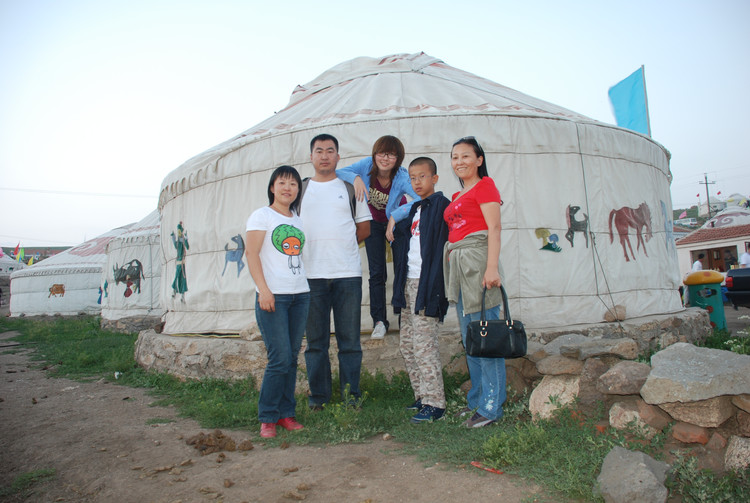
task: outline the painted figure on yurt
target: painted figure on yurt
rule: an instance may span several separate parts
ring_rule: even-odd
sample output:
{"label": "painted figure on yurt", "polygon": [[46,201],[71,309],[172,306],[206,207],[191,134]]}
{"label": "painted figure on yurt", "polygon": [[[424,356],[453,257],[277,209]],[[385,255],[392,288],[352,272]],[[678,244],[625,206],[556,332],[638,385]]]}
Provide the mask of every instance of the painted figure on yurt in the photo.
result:
{"label": "painted figure on yurt", "polygon": [[175,276],[172,285],[173,292],[172,296],[173,298],[179,293],[183,302],[185,293],[188,289],[187,285],[185,265],[185,258],[186,252],[189,248],[189,244],[187,234],[184,230],[182,222],[179,222],[177,229],[177,238],[174,232],[171,233],[173,244],[177,252]]}
{"label": "painted figure on yurt", "polygon": [[[387,275],[386,252],[386,241],[393,242],[393,226],[407,216],[414,201],[420,199],[411,186],[408,171],[401,165],[405,156],[405,148],[401,141],[393,136],[387,135],[381,137],[374,143],[371,156],[336,171],[338,177],[354,186],[358,201],[367,200],[372,217],[370,235],[365,241],[369,270],[370,311],[373,323],[372,339],[383,339],[389,327],[386,310],[386,287]],[[412,201],[407,203],[404,194],[409,194]],[[398,266],[394,255],[394,269]]]}

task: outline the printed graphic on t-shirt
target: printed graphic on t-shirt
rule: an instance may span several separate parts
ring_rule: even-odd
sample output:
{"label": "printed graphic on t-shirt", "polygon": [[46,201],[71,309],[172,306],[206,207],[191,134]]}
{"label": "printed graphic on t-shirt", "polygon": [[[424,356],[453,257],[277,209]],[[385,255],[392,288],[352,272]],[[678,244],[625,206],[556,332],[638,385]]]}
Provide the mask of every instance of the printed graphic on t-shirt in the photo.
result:
{"label": "printed graphic on t-shirt", "polygon": [[447,220],[448,227],[452,230],[456,230],[462,227],[467,223],[463,216],[461,212],[462,202],[458,202],[449,206],[449,211],[446,212]]}
{"label": "printed graphic on t-shirt", "polygon": [[414,236],[419,236],[420,234],[419,224],[420,220],[417,216],[412,223],[411,230],[411,235]]}
{"label": "printed graphic on t-shirt", "polygon": [[274,246],[277,250],[289,257],[288,262],[289,268],[294,275],[300,272],[301,267],[300,254],[304,245],[305,240],[304,233],[299,229],[291,225],[283,224],[276,227],[272,232],[271,238]]}
{"label": "printed graphic on t-shirt", "polygon": [[384,211],[388,202],[389,194],[381,191],[374,187],[370,187],[368,195],[369,199],[369,204],[375,209],[380,211]]}

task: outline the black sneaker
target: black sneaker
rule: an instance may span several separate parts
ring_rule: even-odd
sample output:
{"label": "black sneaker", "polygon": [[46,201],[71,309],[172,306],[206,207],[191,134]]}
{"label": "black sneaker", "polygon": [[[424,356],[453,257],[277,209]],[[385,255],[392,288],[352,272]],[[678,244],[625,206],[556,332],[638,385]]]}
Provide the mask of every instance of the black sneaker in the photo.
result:
{"label": "black sneaker", "polygon": [[489,419],[484,417],[477,411],[472,417],[464,422],[463,425],[468,428],[479,428],[487,426],[492,424],[496,422],[496,420]]}
{"label": "black sneaker", "polygon": [[429,405],[425,405],[417,414],[410,419],[410,423],[416,424],[438,420],[444,417],[445,409],[443,408],[439,408]]}
{"label": "black sneaker", "polygon": [[410,410],[419,411],[423,408],[422,404],[421,399],[417,399],[414,403],[406,407],[406,410]]}

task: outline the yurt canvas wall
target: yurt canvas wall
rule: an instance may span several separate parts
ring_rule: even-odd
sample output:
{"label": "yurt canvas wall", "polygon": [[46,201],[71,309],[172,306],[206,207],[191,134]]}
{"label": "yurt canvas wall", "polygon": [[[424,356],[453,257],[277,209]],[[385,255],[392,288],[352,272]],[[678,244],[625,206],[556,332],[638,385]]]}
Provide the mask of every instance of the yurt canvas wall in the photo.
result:
{"label": "yurt canvas wall", "polygon": [[75,315],[80,313],[95,314],[101,312],[101,300],[100,283],[103,268],[106,263],[105,249],[108,242],[128,230],[129,225],[115,229],[26,268],[11,275],[11,299],[10,308],[11,316],[54,315]]}
{"label": "yurt canvas wall", "polygon": [[[133,331],[151,326],[161,318],[163,311],[161,305],[160,282],[162,263],[162,254],[160,244],[160,218],[158,210],[154,210],[142,220],[131,226],[129,230],[108,243],[106,249],[107,260],[101,281],[105,292],[102,301],[102,327],[107,328],[116,328],[120,325],[129,328]],[[127,324],[123,321],[119,324],[114,322],[128,319]]]}
{"label": "yurt canvas wall", "polygon": [[[626,306],[627,318],[680,311],[676,254],[668,235],[671,225],[669,153],[650,138],[591,119],[457,69],[423,53],[382,58],[358,58],[338,65],[311,82],[296,89],[287,108],[242,134],[191,159],[164,178],[159,204],[162,217],[162,245],[166,259],[161,289],[167,305],[165,333],[235,333],[253,322],[254,287],[247,269],[227,261],[239,245],[232,237],[244,237],[246,219],[253,210],[267,203],[266,191],[270,172],[282,163],[297,166],[303,177],[313,175],[308,142],[318,133],[331,133],[340,140],[340,168],[371,154],[372,143],[385,133],[399,137],[406,146],[405,166],[415,157],[428,155],[437,161],[440,178],[437,188],[449,197],[460,188],[449,163],[452,142],[466,135],[474,135],[485,149],[489,171],[502,195],[502,259],[512,312],[529,327],[542,328],[602,321],[605,312],[617,305]],[[170,235],[180,224],[187,233],[189,246],[185,259],[188,292],[171,297],[176,268],[176,248]],[[366,261],[363,251],[363,327],[369,326]]]}

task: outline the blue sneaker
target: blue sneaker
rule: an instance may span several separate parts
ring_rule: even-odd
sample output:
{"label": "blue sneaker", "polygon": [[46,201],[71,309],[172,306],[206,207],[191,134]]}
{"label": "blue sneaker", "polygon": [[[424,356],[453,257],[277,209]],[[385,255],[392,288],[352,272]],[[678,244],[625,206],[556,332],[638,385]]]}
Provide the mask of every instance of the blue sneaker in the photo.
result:
{"label": "blue sneaker", "polygon": [[439,408],[429,405],[425,405],[417,414],[410,419],[410,423],[417,424],[424,422],[430,422],[444,418],[445,408]]}
{"label": "blue sneaker", "polygon": [[422,404],[421,399],[417,399],[414,403],[406,407],[406,410],[410,410],[419,411],[423,408]]}

